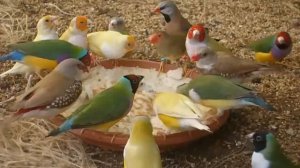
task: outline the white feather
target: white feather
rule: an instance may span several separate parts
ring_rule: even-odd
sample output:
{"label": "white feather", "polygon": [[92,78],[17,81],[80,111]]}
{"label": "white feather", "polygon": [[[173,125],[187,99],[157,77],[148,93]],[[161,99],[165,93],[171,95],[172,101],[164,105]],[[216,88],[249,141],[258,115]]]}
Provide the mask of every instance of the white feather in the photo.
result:
{"label": "white feather", "polygon": [[205,130],[211,132],[209,127],[201,123],[199,120],[195,119],[190,119],[184,118],[186,119],[180,119],[180,126],[183,128],[189,128],[191,127],[196,128],[200,130]]}
{"label": "white feather", "polygon": [[263,154],[257,152],[253,152],[252,157],[251,163],[252,167],[253,168],[269,168],[270,166],[270,162],[264,158],[266,157],[263,156]]}

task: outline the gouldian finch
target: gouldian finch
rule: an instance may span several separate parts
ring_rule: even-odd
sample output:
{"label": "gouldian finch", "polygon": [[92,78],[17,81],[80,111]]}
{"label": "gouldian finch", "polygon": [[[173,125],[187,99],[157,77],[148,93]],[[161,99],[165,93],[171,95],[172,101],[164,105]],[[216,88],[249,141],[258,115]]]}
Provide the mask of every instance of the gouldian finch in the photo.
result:
{"label": "gouldian finch", "polygon": [[125,146],[123,154],[124,160],[124,168],[162,168],[160,153],[159,149],[152,134],[153,129],[150,121],[149,117],[145,116],[135,116],[133,126],[130,133],[130,136]]}
{"label": "gouldian finch", "polygon": [[124,19],[119,17],[113,17],[110,21],[108,26],[108,30],[113,31],[115,31],[125,35],[128,35],[128,32],[126,28]]}
{"label": "gouldian finch", "polygon": [[143,78],[143,76],[131,75],[127,75],[122,77],[115,85],[109,88],[98,94],[93,98],[86,103],[81,106],[74,112],[72,114],[65,122],[56,129],[50,132],[48,136],[54,136],[67,131],[71,129],[86,128],[93,128],[102,131],[106,131],[112,126],[124,117],[130,110],[132,106],[134,95],[138,88],[140,82]]}
{"label": "gouldian finch", "polygon": [[254,147],[254,151],[252,155],[251,162],[252,168],[300,168],[300,165],[296,165],[291,162],[284,154],[280,146],[280,145],[272,133],[265,131],[257,131],[259,132],[255,132],[248,135],[247,136],[253,143]]}
{"label": "gouldian finch", "polygon": [[194,102],[184,95],[176,93],[170,92],[163,92],[165,93],[160,93],[154,98],[153,103],[153,107],[154,111],[159,119],[161,120],[163,124],[169,128],[174,129],[179,129],[197,128],[195,129],[210,131],[210,128],[202,123],[201,124],[201,120],[203,120],[205,114],[204,114]]}
{"label": "gouldian finch", "polygon": [[[58,17],[56,16],[48,15],[43,17],[38,21],[37,26],[37,34],[34,40],[33,41],[47,40],[54,39],[58,39],[58,35],[56,31],[55,26],[57,23],[57,21]],[[5,72],[0,75],[0,79],[2,77],[4,77],[9,74],[27,74],[25,75],[27,79],[30,79],[31,78],[28,78],[30,74],[35,73],[40,76],[40,69],[38,68],[34,68],[21,63],[16,62],[14,66],[12,68]],[[31,81],[29,80],[28,83],[30,86]]]}
{"label": "gouldian finch", "polygon": [[228,109],[232,108],[236,108],[244,106],[249,105],[259,106],[267,110],[271,111],[275,111],[275,109],[261,98],[255,95],[254,91],[247,87],[220,76],[212,75],[202,75],[190,81],[189,83],[181,85],[177,87],[177,92],[185,95],[190,97],[193,101],[201,104],[205,106],[218,109],[219,114],[222,114],[222,111]]}
{"label": "gouldian finch", "polygon": [[279,32],[279,33],[275,35],[269,36],[252,43],[250,46],[255,52],[255,58],[257,62],[272,63],[283,60],[291,51],[292,49],[292,41],[290,35],[286,32]]}
{"label": "gouldian finch", "polygon": [[217,52],[217,51],[221,51],[230,53],[230,51],[219,43],[210,37],[209,38],[209,34],[208,29],[207,29],[201,24],[195,24],[197,25],[193,25],[188,31],[186,38],[185,44],[188,56],[189,56],[192,61],[193,59],[193,57],[198,54],[199,48],[204,47],[208,47]]}
{"label": "gouldian finch", "polygon": [[83,63],[76,59],[66,59],[59,64],[56,68],[47,75],[34,86],[18,97],[13,107],[17,112],[13,116],[13,118],[27,118],[31,117],[38,118],[48,118],[56,116],[59,113],[63,111],[63,109],[67,107],[77,100],[82,91],[81,78],[82,73],[87,71],[87,67]]}
{"label": "gouldian finch", "polygon": [[62,35],[62,36],[58,39],[67,41],[73,44],[82,48],[87,49],[88,47],[87,33],[88,31],[88,18],[85,16],[77,16],[72,19],[70,24],[68,28]]}
{"label": "gouldian finch", "polygon": [[202,73],[209,74],[225,74],[230,76],[233,77],[243,76],[247,74],[252,74],[261,72],[272,69],[266,65],[257,63],[250,60],[245,60],[235,57],[229,53],[221,51],[217,51],[217,52],[208,47],[202,47],[198,49],[198,54],[193,55],[191,59],[192,59],[192,61],[196,62],[196,67],[201,70]]}
{"label": "gouldian finch", "polygon": [[41,40],[43,41],[30,42],[13,44],[9,46],[13,51],[7,55],[0,57],[0,61],[11,60],[24,63],[24,64],[42,69],[54,69],[57,64],[63,60],[67,58],[73,58],[81,60],[85,65],[90,65],[90,56],[87,50],[83,48],[75,46],[68,42],[61,40]]}
{"label": "gouldian finch", "polygon": [[185,55],[186,51],[184,43],[185,41],[185,35],[170,35],[168,34],[164,31],[160,31],[149,36],[149,40],[151,44],[155,46],[159,55],[162,56],[162,63],[161,64],[159,70],[160,72],[163,68],[163,63],[165,62],[163,59],[167,58],[168,59],[172,62],[171,63],[177,62],[181,57]]}
{"label": "gouldian finch", "polygon": [[166,0],[168,1],[163,1],[158,4],[153,11],[153,13],[159,14],[159,13],[163,15],[165,22],[165,30],[168,34],[173,35],[186,35],[187,32],[191,26],[191,25],[188,21],[188,20],[183,17],[180,12],[176,5],[173,1],[170,1]]}
{"label": "gouldian finch", "polygon": [[130,35],[124,35],[118,32],[114,31],[101,31],[97,32],[89,33],[88,36],[89,47],[92,52],[100,56],[104,57],[108,59],[117,59],[123,57],[124,55],[130,51],[132,51],[135,47],[136,40],[134,36]]}

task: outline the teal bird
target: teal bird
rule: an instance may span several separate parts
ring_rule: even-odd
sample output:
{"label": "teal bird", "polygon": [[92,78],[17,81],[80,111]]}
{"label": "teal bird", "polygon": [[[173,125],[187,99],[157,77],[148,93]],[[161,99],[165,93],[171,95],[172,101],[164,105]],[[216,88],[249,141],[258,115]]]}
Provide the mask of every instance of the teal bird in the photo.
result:
{"label": "teal bird", "polygon": [[283,60],[291,51],[292,49],[292,41],[290,36],[289,33],[285,32],[279,32],[278,34],[266,37],[262,39],[256,41],[249,45],[255,52],[255,58],[257,62],[270,63],[274,63],[274,62]]}
{"label": "teal bird", "polygon": [[177,92],[185,95],[190,97],[194,101],[203,105],[213,108],[217,108],[220,113],[224,110],[232,108],[237,108],[242,106],[249,105],[259,106],[267,110],[271,111],[275,111],[275,109],[261,98],[259,97],[249,88],[220,76],[212,75],[203,75],[194,79],[188,83],[181,85],[177,87]]}
{"label": "teal bird", "polygon": [[138,88],[140,82],[143,78],[143,76],[129,75],[124,76],[113,86],[96,95],[93,99],[89,100],[87,103],[82,105],[58,128],[50,132],[48,136],[54,136],[67,131],[71,129],[85,128],[89,128],[96,129],[102,131],[106,131],[112,126],[124,117],[130,110],[132,106],[134,95]]}
{"label": "teal bird", "polygon": [[4,56],[0,57],[0,61],[4,61],[11,60],[23,63],[27,65],[41,69],[47,69],[51,70],[55,68],[58,63],[65,59],[69,58],[73,58],[81,60],[85,65],[89,66],[91,61],[89,54],[87,50],[83,48],[75,46],[68,42],[61,40],[43,40],[41,41],[29,42],[13,44],[9,46],[13,51],[8,54]]}
{"label": "teal bird", "polygon": [[256,132],[248,135],[246,136],[252,140],[254,147],[254,151],[252,155],[252,159],[251,162],[252,168],[300,168],[300,165],[296,165],[294,164],[284,155],[279,143],[278,142],[275,138],[273,134],[269,132]]}

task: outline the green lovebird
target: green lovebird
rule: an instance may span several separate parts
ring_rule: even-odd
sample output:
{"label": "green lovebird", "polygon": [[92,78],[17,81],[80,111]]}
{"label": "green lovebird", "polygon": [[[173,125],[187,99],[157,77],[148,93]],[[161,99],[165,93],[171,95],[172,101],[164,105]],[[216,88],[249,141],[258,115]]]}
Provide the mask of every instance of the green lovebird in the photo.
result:
{"label": "green lovebird", "polygon": [[220,114],[224,110],[232,108],[237,108],[242,106],[249,105],[259,106],[267,110],[271,111],[275,111],[275,109],[261,98],[256,95],[251,89],[247,87],[220,76],[214,75],[202,75],[190,81],[189,83],[181,85],[177,87],[177,92],[185,95],[190,97],[194,101],[203,105],[213,108],[217,108]]}
{"label": "green lovebird", "polygon": [[47,69],[51,70],[55,68],[57,64],[64,60],[68,58],[72,58],[81,60],[85,65],[89,66],[91,60],[88,52],[85,48],[78,47],[68,42],[61,40],[43,40],[39,41],[29,42],[13,44],[9,46],[13,51],[6,55],[0,57],[0,62],[10,60],[20,62],[32,67],[35,67],[41,69]]}
{"label": "green lovebird", "polygon": [[127,75],[122,77],[115,85],[97,94],[94,98],[90,100],[85,104],[81,106],[69,117],[67,119],[60,127],[50,132],[48,136],[54,136],[67,131],[71,129],[88,128],[92,128],[103,131],[106,131],[112,126],[124,117],[130,110],[132,106],[135,93],[137,90],[140,82],[143,78],[143,76],[131,75]]}
{"label": "green lovebird", "polygon": [[254,151],[252,155],[252,159],[251,162],[252,168],[300,168],[300,165],[296,165],[294,164],[284,155],[279,143],[277,141],[272,133],[264,131],[259,131],[261,132],[255,132],[247,135],[248,139],[249,137],[253,143],[254,147]]}

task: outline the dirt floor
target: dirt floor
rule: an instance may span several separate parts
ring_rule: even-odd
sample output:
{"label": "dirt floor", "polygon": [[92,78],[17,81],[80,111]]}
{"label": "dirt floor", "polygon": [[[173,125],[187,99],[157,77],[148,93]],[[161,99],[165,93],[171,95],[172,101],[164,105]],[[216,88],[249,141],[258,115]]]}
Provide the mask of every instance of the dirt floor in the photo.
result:
{"label": "dirt floor", "polygon": [[[231,111],[231,116],[227,123],[220,131],[209,137],[201,140],[183,149],[164,153],[162,155],[164,168],[196,168],[200,167],[221,168],[250,167],[252,148],[246,140],[245,135],[256,130],[268,129],[274,132],[288,157],[296,163],[300,163],[300,80],[300,58],[299,54],[300,50],[300,27],[295,26],[300,23],[300,0],[294,0],[263,0],[197,0],[175,1],[183,14],[192,23],[205,23],[210,30],[211,35],[233,51],[235,56],[253,60],[253,53],[246,46],[247,42],[281,31],[287,31],[291,34],[294,44],[292,53],[287,57],[283,63],[288,65],[284,73],[268,75],[259,84],[249,84],[267,100],[277,108],[278,112],[268,112],[256,107],[246,108]],[[14,1],[0,0],[0,54],[8,52],[6,45],[14,42],[31,40],[34,36],[36,23],[41,16],[48,14],[59,15],[62,19],[58,29],[60,33],[65,30],[71,19],[76,15],[86,15],[95,23],[90,31],[106,30],[110,18],[114,16],[121,16],[125,18],[130,33],[136,35],[139,45],[133,57],[144,59],[158,60],[156,52],[147,42],[147,34],[161,30],[160,16],[150,16],[150,11],[157,5],[158,1],[152,0],[143,1],[131,0],[88,0],[84,1],[72,0],[63,2],[56,0],[52,1],[38,0]],[[122,153],[103,150],[86,144],[81,145],[80,141],[68,134],[57,138],[50,142],[40,137],[45,136],[49,127],[44,125],[42,121],[30,120],[30,122],[21,122],[19,126],[15,125],[11,132],[25,129],[26,125],[36,131],[43,131],[38,135],[37,142],[33,142],[32,138],[24,133],[18,133],[19,136],[11,136],[15,141],[26,138],[32,141],[32,146],[27,144],[27,152],[21,151],[22,155],[12,155],[9,159],[5,150],[0,150],[0,164],[5,165],[1,167],[122,167]],[[22,76],[9,76],[0,80],[0,102],[22,92],[26,82]],[[35,153],[36,158],[31,158],[34,145],[49,146],[53,145],[50,150],[57,150],[56,153],[59,157],[49,159],[46,152]],[[0,63],[0,73],[8,69],[14,64],[8,63]],[[43,129],[37,128],[29,123],[38,123]],[[200,17],[203,11],[207,11],[205,17],[200,21]],[[69,144],[77,146],[76,151],[82,150],[74,153],[75,148],[68,148]],[[82,155],[83,149],[88,155]],[[63,161],[60,156],[69,160]],[[1,116],[6,115],[4,112]]]}

